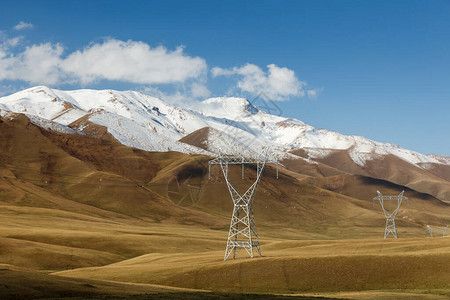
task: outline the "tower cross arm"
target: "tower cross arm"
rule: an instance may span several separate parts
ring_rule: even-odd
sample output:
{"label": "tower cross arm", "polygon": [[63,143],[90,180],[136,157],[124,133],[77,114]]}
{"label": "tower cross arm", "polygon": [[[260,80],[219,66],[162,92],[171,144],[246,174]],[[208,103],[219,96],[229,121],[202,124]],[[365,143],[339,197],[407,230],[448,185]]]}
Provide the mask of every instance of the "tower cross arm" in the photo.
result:
{"label": "tower cross arm", "polygon": [[224,157],[219,157],[211,160],[210,159],[209,164],[248,164],[267,163],[265,164],[274,163],[278,163],[278,161],[277,160],[269,159],[249,158],[242,157],[236,156],[222,156]]}

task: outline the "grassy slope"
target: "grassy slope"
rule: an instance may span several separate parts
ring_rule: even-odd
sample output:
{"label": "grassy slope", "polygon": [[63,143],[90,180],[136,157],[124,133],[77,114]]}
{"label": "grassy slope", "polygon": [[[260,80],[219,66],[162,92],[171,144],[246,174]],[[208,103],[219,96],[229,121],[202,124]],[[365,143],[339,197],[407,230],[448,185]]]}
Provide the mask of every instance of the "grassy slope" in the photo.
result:
{"label": "grassy slope", "polygon": [[197,254],[188,253],[171,255],[163,254],[149,254],[103,267],[95,268],[86,268],[56,273],[63,276],[147,283],[166,284],[174,286],[233,292],[262,292],[273,293],[316,292],[404,289],[446,289],[450,280],[449,266],[450,262],[450,239],[440,239],[428,240],[424,248],[424,239],[410,239],[383,241],[370,239],[362,240],[288,242],[265,243],[265,257],[251,260],[241,259],[233,261],[222,262],[217,258],[221,253],[216,251]]}
{"label": "grassy slope", "polygon": [[168,300],[172,295],[188,294],[198,292],[193,290],[163,286],[153,285],[121,283],[99,281],[84,279],[74,279],[52,275],[37,271],[13,266],[5,264],[0,264],[0,274],[1,278],[0,293],[2,299],[17,299],[78,297],[85,298],[101,297],[107,294],[128,297],[139,294],[148,294],[165,295]]}

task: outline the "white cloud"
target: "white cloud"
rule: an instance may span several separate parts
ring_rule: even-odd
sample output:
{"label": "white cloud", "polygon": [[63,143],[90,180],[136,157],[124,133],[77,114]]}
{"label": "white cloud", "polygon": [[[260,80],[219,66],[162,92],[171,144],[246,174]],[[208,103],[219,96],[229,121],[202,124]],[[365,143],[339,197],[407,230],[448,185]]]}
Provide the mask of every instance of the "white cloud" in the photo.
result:
{"label": "white cloud", "polygon": [[60,57],[63,52],[63,47],[58,44],[45,43],[28,47],[22,52],[16,55],[11,54],[8,49],[4,50],[0,55],[0,80],[20,80],[35,84],[55,84],[61,81],[62,73],[59,66],[61,60]]}
{"label": "white cloud", "polygon": [[17,25],[13,27],[14,30],[18,30],[31,29],[35,26],[34,25],[30,23],[25,23],[27,22],[20,21]]}
{"label": "white cloud", "polygon": [[180,85],[167,91],[163,91],[153,86],[146,86],[139,89],[142,93],[152,96],[157,97],[175,105],[187,108],[192,107],[196,104],[199,99],[203,100],[210,96],[211,93],[203,83],[196,82],[193,82],[181,85]]}
{"label": "white cloud", "polygon": [[[67,53],[62,44],[44,43],[23,47],[22,36],[9,38],[0,30],[0,81],[20,81],[36,85],[48,85],[57,86],[63,84],[81,85],[85,86],[103,80],[115,81],[143,85],[147,87],[155,95],[158,88],[162,88],[164,92],[159,96],[179,102],[188,99],[204,99],[212,95],[206,86],[207,74],[207,64],[203,58],[190,56],[185,53],[183,47],[179,47],[174,50],[170,50],[162,46],[154,47],[139,41],[124,41],[113,39],[108,39],[98,43],[92,43],[82,49]],[[255,94],[263,92],[272,100],[285,100],[293,96],[302,97],[306,94],[313,99],[321,90],[304,90],[306,83],[298,80],[293,70],[270,64],[265,71],[253,64],[247,64],[241,67],[235,67],[230,69],[214,68],[210,71],[213,77],[222,76],[240,76],[234,89]]]}
{"label": "white cloud", "polygon": [[320,88],[316,89],[311,89],[306,91],[307,94],[309,98],[316,98],[320,92],[321,93],[323,90],[323,88]]}
{"label": "white cloud", "polygon": [[7,47],[14,47],[18,46],[23,37],[21,36],[17,36],[19,37],[16,37],[8,39],[5,40],[4,43]]}
{"label": "white cloud", "polygon": [[84,84],[103,79],[145,84],[180,83],[193,78],[197,78],[205,74],[207,66],[204,59],[197,57],[191,57],[184,54],[182,47],[178,47],[174,51],[170,51],[161,46],[154,48],[143,42],[131,41],[127,42],[111,39],[99,44],[93,44],[80,51],[73,52],[64,59],[61,63],[62,69],[76,80]]}
{"label": "white cloud", "polygon": [[203,84],[197,82],[193,82],[191,86],[191,93],[190,93],[193,98],[205,98],[209,96],[211,94],[207,87]]}
{"label": "white cloud", "polygon": [[301,97],[305,95],[303,88],[306,84],[305,82],[299,81],[294,72],[294,71],[284,67],[279,67],[274,64],[267,65],[268,70],[265,72],[259,67],[253,64],[247,64],[241,67],[235,67],[231,69],[224,69],[216,67],[211,70],[212,77],[238,75],[242,78],[238,81],[237,86],[240,90],[251,93],[256,94],[263,92],[270,98],[273,100],[286,100],[291,96]]}
{"label": "white cloud", "polygon": [[0,51],[2,51],[3,49],[4,52],[11,48],[13,48],[19,45],[23,38],[23,36],[18,36],[13,38],[9,38],[4,32],[0,31]]}
{"label": "white cloud", "polygon": [[80,83],[84,85],[101,80],[113,80],[132,83],[147,84],[159,84],[182,83],[188,80],[204,79],[207,68],[205,60],[198,57],[191,57],[184,54],[182,47],[178,47],[173,52],[161,46],[152,48],[147,43],[132,41],[123,41],[112,39],[99,43],[92,44],[82,50],[73,52],[63,57],[64,49],[62,45],[48,43],[33,45],[18,53],[14,52],[12,48],[17,45],[20,40],[4,39],[0,43],[0,80],[20,80],[35,84]]}

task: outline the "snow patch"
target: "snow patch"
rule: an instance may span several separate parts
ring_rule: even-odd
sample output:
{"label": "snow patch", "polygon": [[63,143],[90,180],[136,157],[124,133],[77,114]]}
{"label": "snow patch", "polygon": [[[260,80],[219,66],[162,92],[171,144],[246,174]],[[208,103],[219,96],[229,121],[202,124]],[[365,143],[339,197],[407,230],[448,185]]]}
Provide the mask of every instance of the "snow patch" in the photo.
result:
{"label": "snow patch", "polygon": [[27,117],[29,118],[31,123],[42,128],[52,131],[61,133],[70,134],[84,134],[84,133],[64,125],[44,119],[39,117],[26,114]]}

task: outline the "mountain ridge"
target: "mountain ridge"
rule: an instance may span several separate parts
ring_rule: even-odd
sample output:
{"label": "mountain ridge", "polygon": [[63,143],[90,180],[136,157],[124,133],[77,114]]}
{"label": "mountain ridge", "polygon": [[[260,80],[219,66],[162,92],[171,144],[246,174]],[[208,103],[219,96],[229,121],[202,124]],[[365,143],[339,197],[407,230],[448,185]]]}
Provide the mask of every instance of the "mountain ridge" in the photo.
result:
{"label": "mountain ridge", "polygon": [[[243,145],[257,153],[265,146],[270,146],[278,156],[286,157],[288,151],[305,148],[312,159],[327,156],[329,149],[338,150],[348,150],[354,162],[362,166],[368,161],[381,155],[393,154],[417,166],[427,163],[450,165],[450,158],[437,155],[426,155],[405,149],[390,143],[381,143],[359,136],[347,136],[329,130],[315,128],[299,120],[269,114],[256,107],[247,99],[234,97],[220,97],[212,98],[196,103],[193,108],[186,109],[172,105],[160,99],[134,91],[94,90],[85,89],[70,91],[63,91],[41,86],[37,86],[0,98],[0,109],[17,113],[23,113],[67,126],[83,117],[93,123],[107,127],[109,133],[123,144],[149,151],[166,151],[173,150],[185,153],[212,154],[217,153],[206,153],[198,147],[193,148],[177,141],[203,127],[210,127],[229,134],[239,141],[237,152]],[[83,132],[83,126],[76,128]],[[249,145],[248,140],[255,144]]]}

